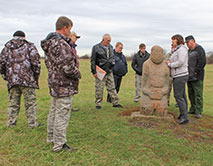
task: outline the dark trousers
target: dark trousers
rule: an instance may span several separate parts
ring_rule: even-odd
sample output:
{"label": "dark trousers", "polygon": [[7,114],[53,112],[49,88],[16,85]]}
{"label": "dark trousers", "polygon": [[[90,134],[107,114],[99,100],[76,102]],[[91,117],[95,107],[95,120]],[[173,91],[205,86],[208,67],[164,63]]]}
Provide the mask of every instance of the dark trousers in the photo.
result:
{"label": "dark trousers", "polygon": [[180,113],[181,118],[185,120],[188,120],[188,115],[187,113],[188,109],[188,105],[186,96],[185,91],[185,85],[188,80],[188,76],[183,76],[175,78],[174,77],[173,82],[174,96],[176,100],[176,102],[178,105]]}
{"label": "dark trousers", "polygon": [[203,110],[203,82],[202,80],[198,80],[196,81],[189,81],[187,82],[188,90],[188,96],[191,104],[190,111],[192,113],[198,114],[202,114]]}
{"label": "dark trousers", "polygon": [[[122,79],[122,76],[113,75],[114,77],[115,88],[118,95],[118,91],[119,92]],[[111,102],[111,98],[108,92],[107,98],[107,102]]]}

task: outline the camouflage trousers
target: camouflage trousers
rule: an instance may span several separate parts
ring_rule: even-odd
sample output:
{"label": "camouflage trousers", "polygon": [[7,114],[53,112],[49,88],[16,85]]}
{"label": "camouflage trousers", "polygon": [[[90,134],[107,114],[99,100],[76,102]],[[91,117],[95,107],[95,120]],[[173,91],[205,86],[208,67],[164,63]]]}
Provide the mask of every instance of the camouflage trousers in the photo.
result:
{"label": "camouflage trousers", "polygon": [[16,125],[17,120],[20,109],[21,100],[21,96],[23,93],[24,99],[26,112],[26,116],[28,121],[28,127],[32,128],[38,125],[37,118],[37,108],[36,97],[36,93],[34,88],[18,86],[13,86],[9,91],[9,100],[8,113],[8,117],[7,126]]}
{"label": "camouflage trousers", "polygon": [[118,99],[119,101],[117,93],[115,89],[114,80],[113,74],[111,72],[110,74],[106,74],[103,79],[102,81],[97,78],[95,78],[95,95],[96,101],[95,99],[96,106],[100,106],[103,99],[103,94],[104,86],[106,85],[107,90],[109,95],[111,96],[112,102],[113,105],[117,105],[118,103]]}
{"label": "camouflage trousers", "polygon": [[73,97],[74,96],[70,96],[66,97],[60,97],[62,98],[51,97],[51,104],[47,122],[47,142],[55,143],[54,144],[53,151],[59,151],[61,150],[63,146],[67,141],[66,137],[67,129],[69,123],[71,112]]}
{"label": "camouflage trousers", "polygon": [[142,76],[137,74],[135,74],[135,96],[134,101],[137,102],[140,100],[141,94],[141,88]]}

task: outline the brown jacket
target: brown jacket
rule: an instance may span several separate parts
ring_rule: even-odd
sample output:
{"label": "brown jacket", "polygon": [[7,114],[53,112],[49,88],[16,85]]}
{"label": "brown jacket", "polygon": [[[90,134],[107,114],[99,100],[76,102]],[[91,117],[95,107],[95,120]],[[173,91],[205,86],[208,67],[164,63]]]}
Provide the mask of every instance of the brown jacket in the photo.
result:
{"label": "brown jacket", "polygon": [[39,55],[37,50],[33,43],[31,43],[26,40],[19,38],[15,39],[13,39],[7,42],[1,53],[0,58],[0,72],[4,80],[8,81],[7,82],[8,89],[16,85],[35,88],[39,88],[38,81],[40,73],[40,55]]}
{"label": "brown jacket", "polygon": [[41,46],[45,53],[45,63],[48,70],[48,82],[50,90],[50,95],[54,97],[65,97],[76,94],[78,93],[78,89],[79,79],[81,78],[81,74],[79,70],[76,66],[74,60],[75,57],[69,44],[71,40],[63,35],[59,34],[61,33],[53,32],[55,33],[50,33],[46,38],[46,39],[41,41]]}

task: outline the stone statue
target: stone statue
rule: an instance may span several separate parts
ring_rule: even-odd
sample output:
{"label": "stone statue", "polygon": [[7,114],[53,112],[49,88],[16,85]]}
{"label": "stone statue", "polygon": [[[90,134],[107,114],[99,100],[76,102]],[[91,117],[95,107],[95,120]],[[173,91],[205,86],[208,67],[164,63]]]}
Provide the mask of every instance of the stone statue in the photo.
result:
{"label": "stone statue", "polygon": [[142,83],[142,91],[141,104],[140,113],[146,115],[166,116],[168,112],[167,107],[168,109],[168,100],[169,86],[170,80],[169,82],[170,75],[170,71],[164,60],[164,52],[162,48],[158,46],[153,46],[151,50],[151,55],[149,59],[145,62],[143,66]]}

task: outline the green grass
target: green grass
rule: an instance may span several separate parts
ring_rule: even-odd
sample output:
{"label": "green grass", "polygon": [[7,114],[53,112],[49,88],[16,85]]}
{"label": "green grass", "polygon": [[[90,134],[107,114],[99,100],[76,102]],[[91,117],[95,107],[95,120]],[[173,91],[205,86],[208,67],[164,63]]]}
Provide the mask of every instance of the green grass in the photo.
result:
{"label": "green grass", "polygon": [[[45,165],[58,166],[85,165],[83,166],[94,165],[107,166],[111,165],[120,166],[136,166],[147,165],[184,166],[188,165],[193,166],[213,165],[213,121],[211,116],[213,116],[212,108],[213,88],[213,65],[207,65],[204,93],[204,116],[202,120],[197,120],[190,114],[190,123],[185,126],[179,126],[174,120],[170,121],[162,120],[145,119],[141,121],[133,121],[127,116],[119,116],[122,112],[134,109],[140,106],[140,103],[133,103],[134,93],[134,73],[129,64],[129,72],[123,79],[119,96],[120,102],[125,108],[123,109],[113,108],[111,104],[105,102],[107,94],[105,90],[101,111],[95,109],[94,79],[90,71],[90,64],[88,60],[80,60],[80,69],[82,73],[82,77],[79,88],[80,92],[74,98],[73,107],[81,111],[72,113],[70,123],[67,132],[67,144],[79,150],[76,152],[64,152],[56,153],[52,152],[52,145],[46,142],[46,127],[47,119],[50,103],[50,98],[47,83],[47,72],[42,60],[42,72],[40,78],[40,90],[37,90],[37,112],[39,122],[46,124],[42,127],[28,130],[23,100],[18,120],[17,126],[12,128],[6,128],[8,99],[7,94],[6,82],[0,78],[0,166],[14,165],[19,166],[29,166],[33,165],[41,166]],[[174,99],[172,95],[168,113],[178,116],[178,110],[175,106]]]}

